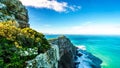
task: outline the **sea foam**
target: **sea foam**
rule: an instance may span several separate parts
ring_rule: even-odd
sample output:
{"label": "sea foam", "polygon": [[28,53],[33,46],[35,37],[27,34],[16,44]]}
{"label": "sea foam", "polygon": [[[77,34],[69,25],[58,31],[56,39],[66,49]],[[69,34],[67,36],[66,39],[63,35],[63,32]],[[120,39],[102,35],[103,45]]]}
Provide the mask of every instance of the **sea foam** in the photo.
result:
{"label": "sea foam", "polygon": [[85,50],[86,50],[86,46],[84,45],[78,45],[76,46],[78,49]]}

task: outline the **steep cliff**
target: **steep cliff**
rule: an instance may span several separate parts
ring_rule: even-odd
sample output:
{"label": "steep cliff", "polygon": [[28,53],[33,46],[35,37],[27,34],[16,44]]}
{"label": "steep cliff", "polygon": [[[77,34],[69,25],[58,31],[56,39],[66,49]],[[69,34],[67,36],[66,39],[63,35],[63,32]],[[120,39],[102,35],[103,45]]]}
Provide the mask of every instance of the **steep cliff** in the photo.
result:
{"label": "steep cliff", "polygon": [[49,40],[50,43],[54,45],[58,45],[59,49],[60,59],[58,64],[58,68],[74,68],[74,58],[76,51],[76,47],[74,46],[73,45],[70,40],[66,37],[65,36],[62,36],[58,37],[59,38]]}
{"label": "steep cliff", "polygon": [[74,59],[76,51],[76,47],[74,47],[72,43],[71,43],[69,39],[64,36],[62,36],[58,37],[59,38],[49,40],[49,42],[51,45],[51,47],[47,52],[37,55],[37,57],[32,60],[28,61],[27,62],[27,67],[28,67],[35,68],[33,67],[38,68],[42,68],[40,67],[47,68],[74,68],[75,67],[74,63]]}
{"label": "steep cliff", "polygon": [[59,48],[60,59],[58,63],[58,68],[101,68],[101,65],[102,61],[101,60],[90,53],[86,51],[74,46],[68,38],[64,36],[61,36],[55,39],[50,39],[49,42],[53,45],[57,45]]}
{"label": "steep cliff", "polygon": [[23,6],[21,2],[18,0],[0,0],[0,22],[5,22],[10,20],[18,22],[20,26],[18,27],[24,28],[25,27],[29,27],[28,20],[29,20],[28,17],[28,12],[25,7],[26,6]]}

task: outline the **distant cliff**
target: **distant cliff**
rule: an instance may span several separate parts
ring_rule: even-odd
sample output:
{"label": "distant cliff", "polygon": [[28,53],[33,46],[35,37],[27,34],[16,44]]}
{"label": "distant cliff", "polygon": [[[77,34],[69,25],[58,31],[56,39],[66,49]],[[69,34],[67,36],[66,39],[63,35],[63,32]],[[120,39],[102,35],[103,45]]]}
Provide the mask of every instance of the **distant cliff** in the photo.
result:
{"label": "distant cliff", "polygon": [[26,8],[25,9],[25,5],[24,7],[21,2],[18,0],[0,0],[0,22],[5,22],[11,20],[18,22],[20,26],[19,25],[20,28],[29,27],[28,20],[29,22],[28,13],[28,12]]}

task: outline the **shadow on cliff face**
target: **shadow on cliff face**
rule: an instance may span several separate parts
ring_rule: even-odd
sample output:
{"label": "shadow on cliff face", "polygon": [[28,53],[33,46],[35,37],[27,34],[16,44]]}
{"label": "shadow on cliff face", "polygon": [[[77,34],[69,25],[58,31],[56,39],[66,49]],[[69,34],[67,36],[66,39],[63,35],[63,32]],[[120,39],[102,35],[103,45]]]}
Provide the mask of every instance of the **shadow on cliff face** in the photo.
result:
{"label": "shadow on cliff face", "polygon": [[72,64],[73,66],[73,62],[71,62],[71,58],[73,58],[70,52],[69,52],[65,54],[60,58],[61,60],[57,63],[59,64],[58,67],[61,68],[73,68]]}

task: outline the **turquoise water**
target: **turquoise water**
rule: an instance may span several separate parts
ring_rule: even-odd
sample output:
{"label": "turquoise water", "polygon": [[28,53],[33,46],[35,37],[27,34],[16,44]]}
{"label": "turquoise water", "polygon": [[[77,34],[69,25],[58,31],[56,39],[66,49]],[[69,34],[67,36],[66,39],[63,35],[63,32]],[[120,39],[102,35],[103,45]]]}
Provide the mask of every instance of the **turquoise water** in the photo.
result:
{"label": "turquoise water", "polygon": [[[66,35],[69,39],[70,37],[71,42],[76,46],[82,45],[86,46],[87,51],[91,52],[93,54],[98,57],[103,61],[102,66],[102,68],[120,68],[120,36],[99,36],[85,35]],[[50,38],[54,38],[58,36],[59,35],[48,35],[45,37]]]}

